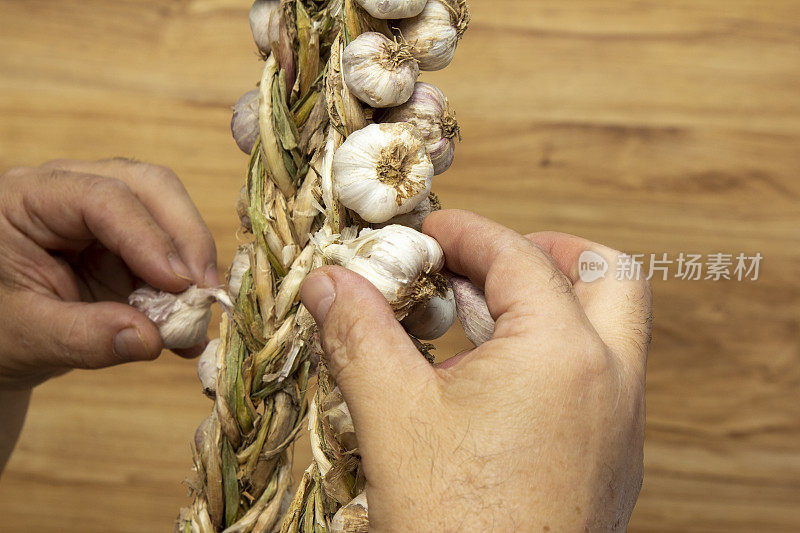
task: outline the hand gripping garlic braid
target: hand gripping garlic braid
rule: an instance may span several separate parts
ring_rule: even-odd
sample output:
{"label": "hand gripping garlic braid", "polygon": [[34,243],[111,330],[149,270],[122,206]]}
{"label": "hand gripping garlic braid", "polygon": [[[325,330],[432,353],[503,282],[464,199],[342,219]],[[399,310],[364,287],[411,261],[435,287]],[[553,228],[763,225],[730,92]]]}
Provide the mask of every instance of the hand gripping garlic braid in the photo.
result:
{"label": "hand gripping garlic braid", "polygon": [[[213,410],[194,435],[193,505],[180,511],[178,532],[365,531],[368,525],[365,483],[349,411],[322,360],[313,318],[298,302],[298,289],[312,268],[336,263],[361,274],[378,287],[423,353],[431,347],[420,341],[438,338],[454,323],[457,313],[455,296],[442,270],[445,258],[437,242],[419,232],[423,218],[440,205],[431,188],[434,175],[446,171],[452,163],[458,127],[446,98],[437,87],[417,81],[420,71],[444,68],[451,60],[470,17],[464,0],[256,0],[250,12],[250,27],[265,65],[258,88],[245,94],[236,105],[230,128],[239,147],[251,157],[245,183],[236,210],[249,241],[239,249],[229,276],[228,289],[236,304],[222,319],[219,342],[205,353],[198,370],[206,394],[213,398]],[[304,426],[310,428],[313,460],[292,494],[290,445]],[[319,384],[309,407],[306,397],[307,381],[316,373]]]}

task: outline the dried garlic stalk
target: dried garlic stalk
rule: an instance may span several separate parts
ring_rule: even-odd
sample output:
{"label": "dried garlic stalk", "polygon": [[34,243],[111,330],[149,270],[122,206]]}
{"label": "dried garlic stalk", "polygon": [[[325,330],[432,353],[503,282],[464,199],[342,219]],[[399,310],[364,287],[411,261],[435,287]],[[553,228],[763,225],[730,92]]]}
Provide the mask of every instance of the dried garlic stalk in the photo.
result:
{"label": "dried garlic stalk", "polygon": [[[227,287],[236,303],[222,318],[219,341],[204,354],[198,370],[206,394],[214,400],[210,416],[199,426],[193,443],[194,469],[189,483],[193,498],[192,506],[182,509],[175,530],[182,532],[274,532],[367,531],[368,524],[365,483],[349,408],[321,360],[314,320],[298,301],[299,288],[311,269],[333,262],[355,270],[377,283],[408,330],[421,339],[441,335],[455,319],[455,302],[445,277],[440,272],[443,262],[438,244],[418,232],[422,219],[439,205],[429,193],[435,160],[442,171],[453,154],[449,136],[442,165],[442,143],[437,143],[439,111],[413,108],[416,123],[395,112],[384,126],[371,126],[376,111],[369,105],[402,105],[412,97],[419,61],[444,65],[456,47],[451,32],[444,32],[437,46],[434,25],[442,21],[424,14],[425,1],[393,1],[390,12],[383,3],[366,0],[256,0],[249,19],[265,67],[257,89],[245,95],[236,108],[231,128],[238,145],[250,155],[247,179],[235,208],[245,234],[252,237],[237,253]],[[294,493],[290,492],[291,443],[306,426],[310,430],[314,462],[307,469]],[[379,10],[382,17],[413,17],[414,31],[426,34],[425,47],[406,43],[398,28],[403,21],[373,17]],[[452,22],[462,34],[468,16],[462,0],[445,2],[454,9]],[[307,383],[316,372],[318,385],[309,406]],[[448,113],[446,131],[456,131],[457,126]],[[431,60],[431,49],[443,50],[441,59]],[[378,207],[364,198],[380,198]],[[428,345],[415,341],[426,355]]]}

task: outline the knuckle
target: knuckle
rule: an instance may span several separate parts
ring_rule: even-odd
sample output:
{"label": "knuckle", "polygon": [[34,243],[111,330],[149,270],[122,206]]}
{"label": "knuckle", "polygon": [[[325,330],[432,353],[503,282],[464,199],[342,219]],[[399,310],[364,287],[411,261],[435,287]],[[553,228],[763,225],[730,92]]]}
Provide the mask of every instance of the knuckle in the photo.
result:
{"label": "knuckle", "polygon": [[48,161],[39,166],[40,168],[47,169],[53,169],[66,167],[71,166],[75,161],[68,159],[61,158],[63,159],[56,159]]}

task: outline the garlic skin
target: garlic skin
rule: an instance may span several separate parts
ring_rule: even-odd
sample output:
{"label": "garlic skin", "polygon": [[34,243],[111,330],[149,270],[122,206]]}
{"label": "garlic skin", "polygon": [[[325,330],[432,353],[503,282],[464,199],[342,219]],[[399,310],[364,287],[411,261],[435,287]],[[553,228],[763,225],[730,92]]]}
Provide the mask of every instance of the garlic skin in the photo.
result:
{"label": "garlic skin", "polygon": [[217,352],[220,344],[220,339],[215,339],[210,341],[198,360],[197,367],[197,374],[203,388],[203,392],[208,396],[213,397],[216,392],[219,371],[218,364],[218,356]]}
{"label": "garlic skin", "polygon": [[363,491],[349,503],[339,509],[332,519],[330,533],[367,533],[369,529],[368,506],[366,491]]}
{"label": "garlic skin", "polygon": [[280,0],[255,0],[251,8],[249,15],[249,20],[251,31],[254,41],[262,55],[266,55],[270,52],[269,29],[269,22],[272,11],[276,9],[280,4]]}
{"label": "garlic skin", "polygon": [[417,16],[422,12],[427,0],[356,0],[371,16],[381,20],[407,18]]}
{"label": "garlic skin", "polygon": [[424,221],[430,214],[441,209],[441,204],[436,194],[430,193],[428,197],[421,202],[414,210],[406,214],[398,215],[385,223],[375,225],[376,230],[389,225],[400,225],[408,227],[421,232]]}
{"label": "garlic skin", "polygon": [[336,152],[333,159],[334,191],[343,205],[357,213],[365,221],[371,223],[384,223],[396,216],[413,211],[430,193],[434,169],[422,138],[413,126],[403,123],[371,124],[351,134]]}
{"label": "garlic skin", "polygon": [[399,35],[407,42],[411,44],[413,57],[419,62],[419,68],[424,71],[438,71],[449,65],[454,56],[458,41],[466,30],[470,19],[469,11],[465,0],[429,0],[423,10],[418,16],[397,21],[394,27]]}
{"label": "garlic skin", "polygon": [[429,301],[435,294],[440,293],[446,282],[439,273],[444,266],[444,255],[440,246],[433,238],[404,226],[391,225],[378,230],[366,229],[362,230],[357,238],[347,239],[340,244],[320,244],[323,256],[328,262],[342,266],[365,277],[380,291],[390,304],[399,320],[404,319],[418,304]]}
{"label": "garlic skin", "polygon": [[239,247],[233,259],[229,273],[228,292],[233,301],[238,297],[241,287],[243,275],[250,269],[250,255],[253,249],[253,244],[248,244]]}
{"label": "garlic skin", "polygon": [[392,40],[377,32],[368,32],[360,35],[347,46],[342,55],[342,74],[349,91],[363,102],[375,108],[383,108],[397,106],[406,102],[411,96],[414,90],[414,85],[419,75],[419,67],[408,45]]}
{"label": "garlic skin", "polygon": [[256,141],[259,135],[259,105],[258,98],[259,92],[257,88],[244,94],[233,107],[233,113],[231,121],[231,131],[234,139],[238,147],[245,153],[249,155],[251,154]]}
{"label": "garlic skin", "polygon": [[406,331],[418,339],[430,341],[437,339],[446,334],[456,321],[457,317],[456,303],[452,289],[447,287],[444,294],[436,294],[427,302],[422,303],[415,307],[402,323]]}
{"label": "garlic skin", "polygon": [[436,86],[422,82],[417,82],[411,98],[404,104],[386,111],[378,117],[379,122],[388,123],[407,122],[416,127],[425,140],[427,151],[431,158],[436,176],[448,170],[453,163],[456,141],[460,139],[460,129],[447,99],[443,93]]}
{"label": "garlic skin", "polygon": [[488,308],[484,292],[464,277],[452,277],[450,282],[454,295],[458,315],[468,339],[478,347],[492,339],[495,329],[495,323]]}
{"label": "garlic skin", "polygon": [[157,326],[163,342],[163,347],[170,350],[191,348],[203,342],[212,316],[211,306],[217,300],[225,306],[232,307],[232,303],[226,292],[221,289],[203,289],[193,286],[181,294],[175,294],[159,291],[149,286],[145,286],[131,294],[128,300],[129,304],[143,313]]}

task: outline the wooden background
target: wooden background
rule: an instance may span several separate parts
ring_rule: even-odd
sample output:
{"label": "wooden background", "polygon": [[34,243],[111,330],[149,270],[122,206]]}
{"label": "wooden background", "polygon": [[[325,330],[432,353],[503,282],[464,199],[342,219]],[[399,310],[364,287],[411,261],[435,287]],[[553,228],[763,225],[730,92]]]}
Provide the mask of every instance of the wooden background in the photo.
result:
{"label": "wooden background", "polygon": [[[451,69],[424,78],[440,85],[457,107],[465,138],[452,171],[436,180],[435,188],[447,206],[471,209],[523,231],[551,229],[572,232],[629,252],[761,252],[765,257],[759,282],[655,282],[656,320],[648,377],[648,426],[645,485],[630,531],[800,531],[800,23],[800,0],[569,0],[473,0],[473,23]],[[258,79],[260,67],[249,38],[246,0],[0,0],[0,170],[59,157],[94,158],[121,155],[170,165],[182,176],[217,238],[222,265],[230,259],[236,246],[233,207],[247,161],[228,136],[229,106]],[[22,439],[0,484],[0,531],[168,531],[186,493],[180,482],[190,467],[188,441],[211,405],[200,395],[192,364],[165,353],[159,362],[93,372],[76,372],[37,388]],[[464,342],[456,332],[441,347],[445,355]],[[298,469],[309,460],[304,443],[298,446]]]}

